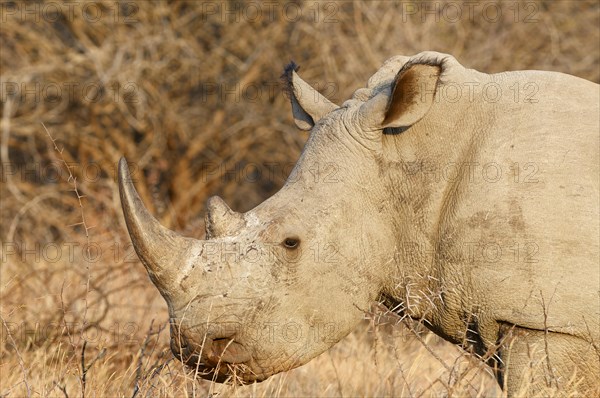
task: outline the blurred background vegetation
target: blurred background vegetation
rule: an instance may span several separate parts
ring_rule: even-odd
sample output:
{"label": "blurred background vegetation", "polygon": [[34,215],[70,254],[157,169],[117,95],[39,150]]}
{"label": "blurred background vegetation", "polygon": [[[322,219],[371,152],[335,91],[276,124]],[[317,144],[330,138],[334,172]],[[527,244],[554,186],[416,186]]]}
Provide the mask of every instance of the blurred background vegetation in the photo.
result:
{"label": "blurred background vegetation", "polygon": [[[300,75],[333,101],[341,105],[390,56],[433,50],[453,54],[464,66],[488,73],[526,69],[553,70],[600,82],[600,6],[598,1],[556,1],[395,2],[391,1],[204,2],[194,1],[1,2],[0,53],[0,154],[2,165],[0,232],[2,239],[1,297],[0,396],[21,396],[33,391],[42,396],[82,393],[85,386],[80,357],[84,350],[90,362],[97,357],[96,376],[87,375],[88,388],[98,395],[130,395],[137,383],[153,394],[150,385],[161,385],[161,394],[178,395],[177,385],[193,395],[216,387],[175,382],[157,369],[169,359],[166,332],[153,334],[166,320],[165,306],[130,247],[120,209],[114,170],[121,155],[132,163],[136,185],[149,210],[165,225],[193,237],[203,237],[203,207],[208,196],[219,193],[235,211],[248,211],[282,186],[308,135],[293,126],[290,108],[278,82],[284,65],[293,59],[301,66]],[[402,372],[387,372],[376,377],[366,371],[336,369],[335,375],[325,372],[310,390],[281,389],[280,384],[302,376],[301,369],[272,384],[275,390],[243,390],[248,394],[388,395],[423,378],[418,371],[408,382]],[[330,355],[332,360],[368,355],[349,348]],[[364,381],[343,391],[344,377]],[[469,395],[490,393],[472,386],[460,391]],[[390,366],[403,368],[393,356],[398,347],[390,350]],[[428,384],[444,379],[430,369]],[[448,394],[451,377],[440,385]],[[339,384],[329,388],[333,376]],[[427,387],[414,387],[417,395]]]}

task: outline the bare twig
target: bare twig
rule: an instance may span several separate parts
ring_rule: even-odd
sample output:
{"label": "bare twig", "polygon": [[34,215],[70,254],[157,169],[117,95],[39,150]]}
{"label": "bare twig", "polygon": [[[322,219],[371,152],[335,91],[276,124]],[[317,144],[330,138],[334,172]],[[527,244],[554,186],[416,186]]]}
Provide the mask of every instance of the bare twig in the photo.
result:
{"label": "bare twig", "polygon": [[82,398],[85,398],[86,381],[87,369],[85,365],[85,350],[87,345],[87,341],[84,340],[81,353],[81,364],[82,374],[81,378],[82,386]]}
{"label": "bare twig", "polygon": [[[135,398],[139,392],[141,387],[142,374],[143,366],[143,361],[146,354],[146,349],[150,341],[151,336],[156,335],[158,336],[164,329],[166,325],[164,324],[159,326],[159,328],[155,331],[152,330],[154,321],[154,319],[152,319],[145,338],[144,342],[140,348],[140,353],[136,369],[136,376],[133,394],[132,393],[132,398]],[[152,376],[153,376],[157,373],[155,371]],[[154,351],[154,348],[151,350]]]}
{"label": "bare twig", "polygon": [[56,381],[55,380],[54,385],[57,387],[62,391],[65,398],[69,398],[69,396],[66,389],[66,385],[61,385]]}
{"label": "bare twig", "polygon": [[82,398],[85,398],[85,394],[87,375],[88,371],[90,370],[97,360],[103,358],[106,352],[106,349],[102,349],[96,356],[89,365],[86,366],[85,361],[85,353],[87,342],[85,339],[82,346],[81,355],[81,364],[82,374],[81,378],[82,386]]}

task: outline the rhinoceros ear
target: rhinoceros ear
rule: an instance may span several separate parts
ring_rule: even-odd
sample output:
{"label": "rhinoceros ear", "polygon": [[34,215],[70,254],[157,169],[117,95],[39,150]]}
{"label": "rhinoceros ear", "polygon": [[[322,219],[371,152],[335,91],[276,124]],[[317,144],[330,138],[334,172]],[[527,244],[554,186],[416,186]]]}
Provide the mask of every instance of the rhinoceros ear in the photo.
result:
{"label": "rhinoceros ear", "polygon": [[441,71],[441,67],[437,65],[417,64],[409,64],[408,67],[403,67],[396,76],[392,86],[392,93],[388,103],[383,122],[383,127],[404,127],[409,126],[419,121],[429,110],[433,103],[438,82]]}
{"label": "rhinoceros ear", "polygon": [[397,74],[391,85],[391,92],[384,92],[377,95],[365,103],[360,110],[364,124],[371,128],[379,129],[383,128],[408,127],[419,121],[427,114],[433,103],[442,66],[418,63],[413,63],[409,61]]}
{"label": "rhinoceros ear", "polygon": [[299,77],[296,72],[299,68],[293,61],[285,67],[284,74],[280,77],[284,80],[285,86],[285,90],[291,101],[293,117],[297,127],[303,130],[310,130],[316,122],[332,111],[339,107],[331,102]]}

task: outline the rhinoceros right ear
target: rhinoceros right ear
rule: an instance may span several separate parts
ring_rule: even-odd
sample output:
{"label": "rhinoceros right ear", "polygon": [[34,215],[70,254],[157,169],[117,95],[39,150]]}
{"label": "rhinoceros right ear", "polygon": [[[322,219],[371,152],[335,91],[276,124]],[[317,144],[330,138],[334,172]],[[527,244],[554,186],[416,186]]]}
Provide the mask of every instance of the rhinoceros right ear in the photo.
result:
{"label": "rhinoceros right ear", "polygon": [[283,79],[286,86],[285,90],[291,101],[293,117],[297,127],[303,130],[309,130],[323,117],[338,107],[300,78],[296,72],[299,68],[293,61],[284,68],[284,74],[280,77]]}
{"label": "rhinoceros right ear", "polygon": [[382,92],[369,100],[360,108],[361,115],[360,119],[368,129],[374,129],[402,127],[408,127],[416,123],[426,115],[433,104],[437,86],[441,72],[441,66],[414,62],[409,62],[398,72],[390,87],[391,92]]}

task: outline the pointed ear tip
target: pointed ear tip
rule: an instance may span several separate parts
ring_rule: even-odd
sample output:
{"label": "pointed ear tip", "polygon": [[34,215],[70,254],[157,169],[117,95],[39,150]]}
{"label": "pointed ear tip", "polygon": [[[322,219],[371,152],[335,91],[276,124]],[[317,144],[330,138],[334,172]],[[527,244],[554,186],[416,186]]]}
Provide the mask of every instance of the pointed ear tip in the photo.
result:
{"label": "pointed ear tip", "polygon": [[284,73],[286,73],[297,72],[300,68],[300,67],[294,60],[290,60],[290,61],[284,68]]}
{"label": "pointed ear tip", "polygon": [[298,71],[300,67],[292,60],[284,67],[283,73],[280,77],[280,78],[285,80],[287,83],[291,83],[292,78],[294,73]]}

